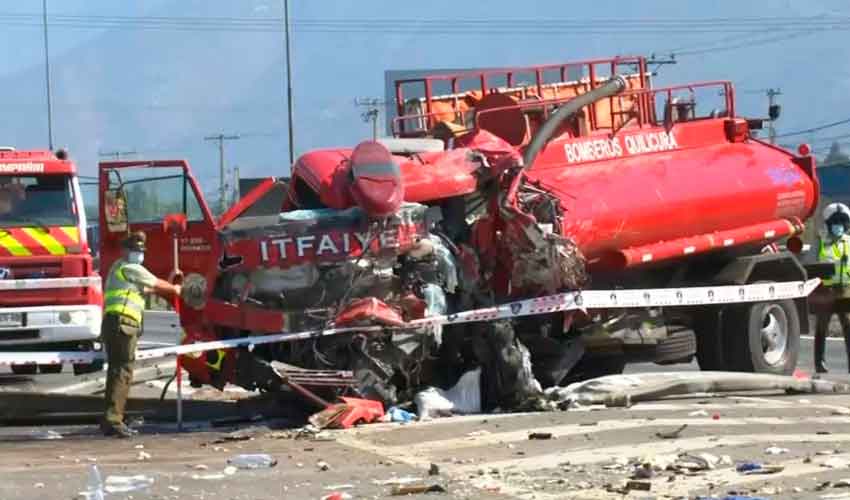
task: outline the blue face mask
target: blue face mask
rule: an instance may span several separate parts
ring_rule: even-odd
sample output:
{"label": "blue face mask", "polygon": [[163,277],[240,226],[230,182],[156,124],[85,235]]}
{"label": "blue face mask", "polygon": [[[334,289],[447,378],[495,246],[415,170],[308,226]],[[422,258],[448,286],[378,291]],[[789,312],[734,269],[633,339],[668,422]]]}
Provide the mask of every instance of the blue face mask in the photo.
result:
{"label": "blue face mask", "polygon": [[844,225],[842,224],[831,224],[830,227],[830,234],[836,238],[839,238],[844,235],[845,231]]}
{"label": "blue face mask", "polygon": [[145,253],[141,252],[132,251],[128,253],[127,262],[134,264],[142,264],[144,260],[144,254]]}

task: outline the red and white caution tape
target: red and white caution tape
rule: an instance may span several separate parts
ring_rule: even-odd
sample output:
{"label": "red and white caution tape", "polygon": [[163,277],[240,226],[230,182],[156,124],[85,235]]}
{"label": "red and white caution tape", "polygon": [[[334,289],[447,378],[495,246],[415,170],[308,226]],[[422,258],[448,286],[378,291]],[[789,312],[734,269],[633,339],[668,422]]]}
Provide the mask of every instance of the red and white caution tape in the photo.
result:
{"label": "red and white caution tape", "polygon": [[[794,299],[808,296],[821,283],[817,278],[806,281],[801,281],[744,285],[625,290],[592,290],[571,292],[513,302],[497,306],[414,320],[401,329],[417,328],[426,326],[456,324],[504,319],[571,310],[622,308],[664,307],[746,303]],[[136,351],[136,360],[171,357],[213,350],[238,348],[273,343],[289,342],[356,332],[361,333],[387,331],[389,327],[369,326],[365,327],[346,327],[262,335],[141,350]],[[101,352],[17,352],[13,353],[0,353],[0,365],[29,364],[90,363],[104,358]]]}

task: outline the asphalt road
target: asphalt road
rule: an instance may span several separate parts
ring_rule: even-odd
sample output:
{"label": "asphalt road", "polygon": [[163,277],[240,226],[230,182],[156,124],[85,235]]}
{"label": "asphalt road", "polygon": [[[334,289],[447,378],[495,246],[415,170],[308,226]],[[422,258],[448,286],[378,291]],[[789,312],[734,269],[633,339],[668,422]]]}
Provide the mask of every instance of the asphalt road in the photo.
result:
{"label": "asphalt road", "polygon": [[[386,498],[400,482],[443,487],[447,492],[413,495],[409,498],[555,499],[694,498],[698,493],[722,496],[733,490],[771,499],[809,499],[848,491],[833,485],[850,475],[850,395],[787,396],[778,392],[720,397],[700,396],[637,404],[627,409],[589,407],[557,412],[463,416],[406,424],[378,424],[324,434],[323,439],[295,439],[290,431],[272,430],[280,423],[262,422],[250,427],[214,429],[206,424],[190,425],[187,432],[177,433],[173,424],[144,424],[141,436],[129,442],[103,438],[92,425],[0,428],[0,498],[9,500],[37,498],[67,500],[85,489],[90,467],[95,465],[111,487],[138,475],[153,483],[141,490],[110,493],[109,498],[205,499],[319,499],[336,491],[357,498]],[[33,377],[0,376],[0,392],[37,390],[68,394],[92,394],[102,389],[103,373],[80,378],[67,373]],[[173,362],[138,368],[133,397],[159,395],[165,375],[173,372]],[[278,462],[274,468],[253,470],[227,469],[229,459],[244,453],[268,453]],[[713,460],[728,459],[704,471],[660,470],[665,461],[687,462],[684,453]],[[842,342],[830,339],[827,352],[833,372],[829,379],[847,381],[847,366]],[[736,472],[733,464],[748,461],[778,465],[783,470],[769,475],[746,475]],[[651,490],[620,492],[640,463],[653,463],[660,469],[634,485]],[[650,363],[629,366],[626,373],[698,370],[694,364],[659,367]],[[177,337],[165,332],[145,335],[143,347],[154,347],[173,342]],[[812,369],[811,338],[803,338],[801,369]],[[529,440],[530,432],[551,433],[552,439]],[[674,439],[663,439],[655,434],[683,429]],[[778,456],[766,453],[769,447],[779,448]]]}

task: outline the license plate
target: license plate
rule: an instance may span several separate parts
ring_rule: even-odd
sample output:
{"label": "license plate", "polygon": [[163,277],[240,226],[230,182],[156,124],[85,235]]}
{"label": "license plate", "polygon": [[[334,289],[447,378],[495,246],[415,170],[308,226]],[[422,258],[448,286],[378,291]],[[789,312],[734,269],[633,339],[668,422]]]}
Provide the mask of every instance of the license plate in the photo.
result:
{"label": "license plate", "polygon": [[19,327],[23,326],[23,313],[0,313],[0,327]]}

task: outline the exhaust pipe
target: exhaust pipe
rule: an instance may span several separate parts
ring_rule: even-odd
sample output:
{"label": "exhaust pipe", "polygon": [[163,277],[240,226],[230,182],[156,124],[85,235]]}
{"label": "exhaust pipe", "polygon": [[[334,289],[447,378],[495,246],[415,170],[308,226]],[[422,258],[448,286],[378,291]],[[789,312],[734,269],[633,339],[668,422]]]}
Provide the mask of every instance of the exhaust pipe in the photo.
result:
{"label": "exhaust pipe", "polygon": [[615,75],[608,81],[602,85],[569,101],[555,110],[549,118],[534,136],[523,156],[523,163],[525,167],[530,166],[561,124],[576,114],[580,109],[597,101],[623,92],[627,87],[627,80],[622,75]]}

